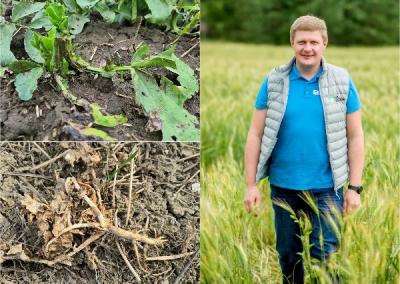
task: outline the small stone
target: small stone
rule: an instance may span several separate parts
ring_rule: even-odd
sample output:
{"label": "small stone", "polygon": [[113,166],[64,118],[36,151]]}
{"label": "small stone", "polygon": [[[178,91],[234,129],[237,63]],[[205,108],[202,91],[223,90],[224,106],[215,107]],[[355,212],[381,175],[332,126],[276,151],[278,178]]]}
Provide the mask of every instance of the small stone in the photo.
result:
{"label": "small stone", "polygon": [[196,183],[192,184],[192,192],[196,193],[200,193],[200,183]]}

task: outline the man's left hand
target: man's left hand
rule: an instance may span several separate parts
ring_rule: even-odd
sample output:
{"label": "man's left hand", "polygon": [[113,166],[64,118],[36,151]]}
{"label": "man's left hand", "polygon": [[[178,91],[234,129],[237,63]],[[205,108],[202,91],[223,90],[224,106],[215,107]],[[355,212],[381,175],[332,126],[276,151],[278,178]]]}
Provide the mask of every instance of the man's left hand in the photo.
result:
{"label": "man's left hand", "polygon": [[347,190],[344,201],[344,213],[347,214],[351,213],[353,211],[358,208],[361,204],[360,194],[353,190]]}

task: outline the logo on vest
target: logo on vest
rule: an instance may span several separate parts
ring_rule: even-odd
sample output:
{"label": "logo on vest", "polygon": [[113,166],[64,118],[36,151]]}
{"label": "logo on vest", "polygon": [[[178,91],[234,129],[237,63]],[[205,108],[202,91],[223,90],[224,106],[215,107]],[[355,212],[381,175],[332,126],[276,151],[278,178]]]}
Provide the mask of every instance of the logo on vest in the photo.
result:
{"label": "logo on vest", "polygon": [[314,95],[318,96],[319,94],[319,90],[313,90],[313,95]]}
{"label": "logo on vest", "polygon": [[344,102],[345,100],[345,98],[343,97],[336,96],[336,102]]}
{"label": "logo on vest", "polygon": [[330,96],[328,97],[327,98],[327,102],[330,103],[336,103],[340,102],[341,103],[345,103],[345,99],[344,97],[336,96]]}

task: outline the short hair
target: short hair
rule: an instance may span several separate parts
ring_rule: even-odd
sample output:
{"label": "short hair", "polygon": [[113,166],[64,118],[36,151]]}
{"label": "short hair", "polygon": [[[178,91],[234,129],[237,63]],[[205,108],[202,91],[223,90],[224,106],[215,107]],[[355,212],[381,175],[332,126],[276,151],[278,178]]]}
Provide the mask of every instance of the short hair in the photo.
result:
{"label": "short hair", "polygon": [[290,43],[293,44],[293,42],[296,31],[320,31],[322,36],[323,42],[327,44],[328,38],[328,34],[326,24],[324,20],[314,16],[310,15],[306,15],[300,17],[295,20],[291,26],[290,31]]}

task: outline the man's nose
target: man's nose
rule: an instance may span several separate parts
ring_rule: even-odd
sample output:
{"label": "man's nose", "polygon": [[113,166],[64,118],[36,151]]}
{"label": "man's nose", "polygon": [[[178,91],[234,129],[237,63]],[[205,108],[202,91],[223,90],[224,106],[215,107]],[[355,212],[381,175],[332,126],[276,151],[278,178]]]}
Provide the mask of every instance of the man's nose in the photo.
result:
{"label": "man's nose", "polygon": [[304,51],[311,51],[312,49],[311,44],[307,43],[304,45]]}

